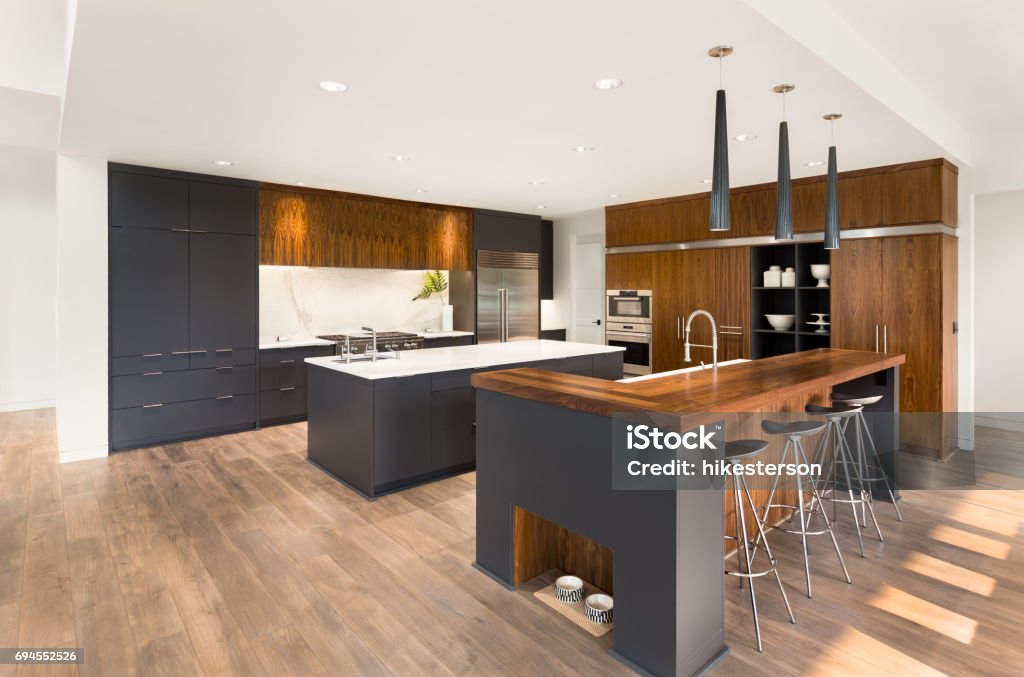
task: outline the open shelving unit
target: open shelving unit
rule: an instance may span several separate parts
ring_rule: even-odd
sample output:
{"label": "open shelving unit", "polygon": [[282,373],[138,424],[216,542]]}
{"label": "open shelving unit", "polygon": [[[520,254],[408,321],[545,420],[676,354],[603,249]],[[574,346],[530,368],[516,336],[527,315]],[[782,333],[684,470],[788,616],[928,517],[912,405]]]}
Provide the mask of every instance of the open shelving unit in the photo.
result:
{"label": "open shelving unit", "polygon": [[[831,332],[819,333],[809,322],[815,319],[814,313],[828,313],[826,320],[831,322],[831,287],[818,287],[810,269],[811,264],[827,264],[831,262],[830,252],[820,243],[782,243],[753,247],[751,254],[751,274],[752,288],[751,297],[752,357],[756,359],[812,349],[831,347]],[[796,287],[763,287],[763,273],[773,265],[779,265],[783,270],[792,266],[796,272]],[[794,314],[796,322],[792,329],[783,331],[773,329],[765,317],[766,314]]]}

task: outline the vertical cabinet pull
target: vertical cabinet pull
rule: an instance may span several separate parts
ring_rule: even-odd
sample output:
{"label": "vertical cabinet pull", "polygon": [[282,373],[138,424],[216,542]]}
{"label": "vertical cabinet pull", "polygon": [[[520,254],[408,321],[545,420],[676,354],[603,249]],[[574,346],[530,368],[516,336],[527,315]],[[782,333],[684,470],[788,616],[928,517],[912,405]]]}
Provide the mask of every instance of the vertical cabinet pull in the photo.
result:
{"label": "vertical cabinet pull", "polygon": [[879,325],[876,324],[875,329],[875,353],[879,352]]}
{"label": "vertical cabinet pull", "polygon": [[681,318],[677,316],[677,340],[681,338]]}
{"label": "vertical cabinet pull", "polygon": [[884,325],[883,330],[883,352],[888,354],[888,338],[887,325]]}

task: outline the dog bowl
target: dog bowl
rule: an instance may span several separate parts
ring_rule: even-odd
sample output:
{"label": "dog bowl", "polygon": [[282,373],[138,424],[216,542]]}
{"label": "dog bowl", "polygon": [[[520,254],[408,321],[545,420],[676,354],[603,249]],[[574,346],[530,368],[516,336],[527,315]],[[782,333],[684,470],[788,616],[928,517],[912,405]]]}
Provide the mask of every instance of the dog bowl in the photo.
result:
{"label": "dog bowl", "polygon": [[604,594],[592,594],[585,599],[586,615],[591,622],[599,624],[606,624],[612,622],[613,610],[613,601],[612,597]]}
{"label": "dog bowl", "polygon": [[561,602],[571,604],[577,602],[582,598],[583,592],[583,582],[579,577],[567,575],[558,578],[555,582],[555,594],[557,599]]}

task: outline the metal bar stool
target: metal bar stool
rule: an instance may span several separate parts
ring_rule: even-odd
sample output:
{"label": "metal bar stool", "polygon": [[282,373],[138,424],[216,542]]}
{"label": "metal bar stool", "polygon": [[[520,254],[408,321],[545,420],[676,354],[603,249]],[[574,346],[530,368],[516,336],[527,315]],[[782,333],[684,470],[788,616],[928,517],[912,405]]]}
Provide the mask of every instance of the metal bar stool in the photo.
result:
{"label": "metal bar stool", "polygon": [[[858,461],[846,441],[846,430],[848,422],[862,410],[860,406],[835,405],[830,407],[812,404],[808,404],[805,409],[807,413],[824,416],[827,420],[825,432],[819,443],[814,462],[828,461],[828,471],[822,474],[821,482],[830,484],[823,492],[819,492],[818,500],[828,500],[833,502],[833,515],[835,519],[835,503],[847,503],[851,506],[861,557],[865,556],[861,527],[861,520],[867,520],[864,516],[858,517],[857,508],[860,504],[862,513],[866,509],[870,514],[880,541],[884,540],[875,517],[870,492],[866,490]],[[837,481],[838,469],[842,470],[848,498],[839,498],[840,487]]]}
{"label": "metal bar stool", "polygon": [[[725,535],[724,539],[737,541],[737,567],[735,571],[725,570],[725,574],[738,577],[741,590],[744,578],[750,580],[749,588],[758,652],[763,651],[753,579],[774,573],[779,589],[788,611],[791,623],[796,623],[795,618],[777,570],[777,562],[768,544],[761,519],[751,496],[749,488],[742,474],[732,475],[736,536]],[[725,443],[724,459],[734,465],[738,465],[761,454],[768,446],[768,442],[761,440],[738,440]],[[753,571],[753,556],[758,548],[763,549],[769,558],[769,565],[761,571]],[[748,505],[751,510],[758,534],[757,541],[753,541],[747,536],[745,510]]]}
{"label": "metal bar stool", "polygon": [[[796,479],[797,505],[773,503],[781,475],[776,475],[766,504],[760,508],[764,515],[758,515],[763,523],[767,523],[768,512],[775,507],[794,511],[799,519],[799,529],[788,528],[780,525],[775,527],[782,531],[800,536],[802,540],[807,596],[812,597],[807,537],[827,533],[830,537],[847,583],[852,583],[832,528],[832,524],[825,512],[816,484],[813,480],[807,482],[806,488],[803,479],[798,473]],[[787,440],[779,464],[786,464],[791,453],[796,464],[808,464],[802,442],[802,438],[816,434],[824,429],[827,424],[817,421],[806,420],[787,423],[765,420],[761,424],[763,431],[769,434],[786,436]],[[826,525],[822,530],[810,531],[809,518],[815,515],[820,516]],[[804,493],[808,487],[813,495],[810,505],[805,508]]]}
{"label": "metal bar stool", "polygon": [[[881,465],[881,461],[863,412],[863,408],[881,401],[884,395],[855,396],[832,392],[831,399],[834,404],[863,407],[854,418],[856,449],[864,483],[872,483],[882,482],[888,492],[898,520],[903,521],[888,475]],[[866,438],[867,446],[863,443]]]}

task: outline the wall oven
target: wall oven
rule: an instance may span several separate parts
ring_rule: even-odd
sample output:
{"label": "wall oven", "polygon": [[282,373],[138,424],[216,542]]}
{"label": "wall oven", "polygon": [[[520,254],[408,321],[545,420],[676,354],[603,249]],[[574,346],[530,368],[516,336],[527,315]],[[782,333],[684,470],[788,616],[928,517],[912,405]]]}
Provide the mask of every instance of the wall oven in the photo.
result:
{"label": "wall oven", "polygon": [[607,290],[606,294],[607,304],[607,321],[635,324],[651,324],[651,300],[652,292],[648,290]]}
{"label": "wall oven", "polygon": [[623,373],[629,375],[644,375],[652,373],[652,344],[651,325],[643,323],[608,322],[606,329],[606,345],[625,348],[623,359]]}

